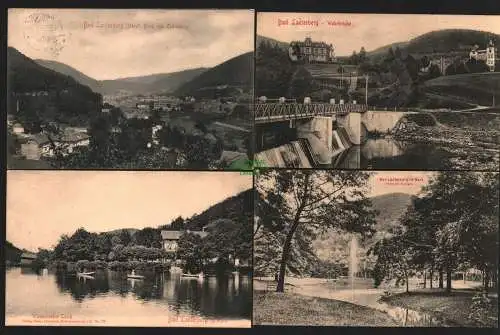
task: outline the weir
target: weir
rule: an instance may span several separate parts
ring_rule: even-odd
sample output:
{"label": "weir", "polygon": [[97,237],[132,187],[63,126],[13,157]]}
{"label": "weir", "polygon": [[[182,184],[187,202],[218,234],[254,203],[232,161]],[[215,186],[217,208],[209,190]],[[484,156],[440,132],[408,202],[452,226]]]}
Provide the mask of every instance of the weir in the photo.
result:
{"label": "weir", "polygon": [[[265,134],[274,133],[274,139],[283,138],[278,135],[288,133],[289,143],[278,142],[276,147],[272,148],[266,147],[261,147],[262,151],[256,154],[256,158],[262,161],[266,166],[277,167],[298,167],[305,168],[326,165],[330,165],[334,162],[339,162],[342,155],[352,147],[361,144],[361,123],[362,115],[366,110],[366,105],[350,104],[335,104],[333,99],[331,103],[306,103],[302,104],[294,103],[288,103],[282,98],[279,103],[259,103],[255,105],[255,117],[256,125],[263,131],[257,131],[260,142],[263,146]],[[354,162],[360,158],[354,157]]]}

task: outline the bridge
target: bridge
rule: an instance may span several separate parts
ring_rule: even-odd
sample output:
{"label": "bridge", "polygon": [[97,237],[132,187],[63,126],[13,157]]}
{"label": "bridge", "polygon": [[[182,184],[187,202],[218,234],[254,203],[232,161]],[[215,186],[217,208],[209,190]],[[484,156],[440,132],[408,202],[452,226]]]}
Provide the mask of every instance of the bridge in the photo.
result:
{"label": "bridge", "polygon": [[306,103],[302,104],[298,103],[279,103],[256,103],[254,107],[255,123],[258,124],[282,121],[311,118],[319,116],[335,116],[333,115],[343,116],[352,113],[365,113],[368,109],[367,105],[357,104],[342,104],[320,103]]}

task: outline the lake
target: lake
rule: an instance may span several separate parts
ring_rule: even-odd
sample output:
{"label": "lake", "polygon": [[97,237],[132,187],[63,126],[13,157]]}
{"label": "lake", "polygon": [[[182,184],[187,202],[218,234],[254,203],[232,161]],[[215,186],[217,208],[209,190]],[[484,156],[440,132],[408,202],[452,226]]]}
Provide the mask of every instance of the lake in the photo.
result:
{"label": "lake", "polygon": [[250,276],[238,276],[230,275],[200,279],[182,278],[179,273],[142,273],[146,277],[142,280],[127,279],[125,273],[106,270],[98,270],[93,279],[71,277],[63,273],[57,273],[44,269],[39,273],[23,268],[11,268],[6,271],[6,325],[62,325],[117,326],[179,326],[202,327],[250,327],[251,323],[252,299],[251,280]]}

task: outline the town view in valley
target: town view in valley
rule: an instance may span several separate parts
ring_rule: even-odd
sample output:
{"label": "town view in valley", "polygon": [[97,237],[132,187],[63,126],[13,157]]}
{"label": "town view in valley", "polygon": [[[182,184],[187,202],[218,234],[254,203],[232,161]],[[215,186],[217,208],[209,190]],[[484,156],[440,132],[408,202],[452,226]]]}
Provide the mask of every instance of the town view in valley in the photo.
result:
{"label": "town view in valley", "polygon": [[255,104],[255,145],[256,157],[270,167],[319,167],[345,169],[435,170],[439,169],[497,171],[500,160],[499,144],[500,114],[500,55],[497,48],[500,43],[500,21],[494,16],[387,15],[365,14],[257,13]]}
{"label": "town view in valley", "polygon": [[232,327],[251,327],[252,298],[251,292],[253,199],[252,176],[233,172],[218,173],[205,172],[47,171],[28,171],[10,170],[8,174],[7,204],[6,265],[6,294],[5,315],[6,325],[99,326]]}
{"label": "town view in valley", "polygon": [[441,172],[401,171],[278,170],[266,170],[257,177],[254,231],[253,325],[365,326],[372,327],[498,327],[499,176],[498,172],[477,172],[445,171]]}
{"label": "town view in valley", "polygon": [[7,54],[8,74],[8,167],[13,169],[60,168],[102,168],[223,169],[235,162],[252,159],[253,118],[251,111],[253,77],[254,13],[249,10],[127,10],[13,9],[8,12],[9,33]]}

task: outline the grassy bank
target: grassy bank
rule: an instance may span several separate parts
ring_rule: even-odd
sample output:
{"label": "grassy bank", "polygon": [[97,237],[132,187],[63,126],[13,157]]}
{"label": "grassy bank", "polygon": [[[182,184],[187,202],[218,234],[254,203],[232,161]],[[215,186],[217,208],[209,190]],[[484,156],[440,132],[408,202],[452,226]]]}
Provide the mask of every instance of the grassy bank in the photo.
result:
{"label": "grassy bank", "polygon": [[425,312],[434,313],[464,326],[478,326],[497,327],[498,321],[498,298],[491,298],[491,303],[490,308],[484,310],[483,317],[479,320],[472,320],[468,318],[473,304],[473,298],[476,292],[467,290],[462,290],[452,291],[451,294],[447,294],[441,289],[426,289],[414,292],[395,294],[391,296],[382,298],[383,301],[395,306],[417,310]]}
{"label": "grassy bank", "polygon": [[372,309],[340,301],[320,298],[308,297],[296,294],[254,291],[253,298],[254,310],[253,314],[254,324],[261,325],[303,325],[328,326],[398,326],[387,314]]}

